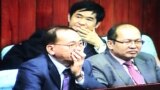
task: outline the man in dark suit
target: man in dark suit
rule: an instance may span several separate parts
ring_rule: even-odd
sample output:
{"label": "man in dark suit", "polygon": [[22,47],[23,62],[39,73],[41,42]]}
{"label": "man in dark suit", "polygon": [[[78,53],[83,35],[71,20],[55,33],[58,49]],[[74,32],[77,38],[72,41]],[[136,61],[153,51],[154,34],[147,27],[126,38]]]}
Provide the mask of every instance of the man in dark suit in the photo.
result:
{"label": "man in dark suit", "polygon": [[40,55],[41,54],[45,51],[42,44],[43,40],[42,39],[44,35],[46,32],[46,30],[38,30],[32,34],[30,38],[21,42],[22,43],[14,44],[14,45],[6,54],[3,58],[2,62],[0,64],[0,70],[15,69],[17,69],[21,64],[22,63],[30,59]]}
{"label": "man in dark suit", "polygon": [[104,41],[100,38],[96,32],[97,27],[98,28],[105,16],[104,8],[98,4],[94,2],[90,1],[83,1],[85,0],[78,2],[72,5],[71,9],[70,7],[68,18],[69,26],[78,31],[78,33],[87,44],[84,50],[85,54],[86,54],[86,58],[87,58],[98,53],[104,52],[106,48],[106,45]]}
{"label": "man in dark suit", "polygon": [[[106,45],[98,35],[95,30],[97,29],[101,22],[104,18],[105,15],[104,8],[98,4],[91,1],[80,1],[76,3],[70,8],[68,18],[69,26],[73,28],[78,31],[78,32],[81,37],[87,44],[84,50],[86,57],[84,58],[87,58],[98,53],[104,52],[106,48]],[[3,60],[1,64],[0,62],[0,70],[9,69],[14,69],[18,68],[21,64],[22,63],[41,54],[44,51],[41,42],[42,42],[41,38],[43,38],[43,34],[45,33],[45,30],[39,31],[39,30],[33,34],[33,36],[27,40],[26,40],[19,44],[15,44],[9,52],[5,55]]]}
{"label": "man in dark suit", "polygon": [[[85,55],[83,51],[85,43],[81,40],[81,38],[77,33],[77,32],[70,28],[60,26],[62,27],[55,27],[51,29],[48,30],[44,39],[45,43],[44,45],[46,50],[46,54],[43,54],[37,57],[27,61],[20,66],[19,71],[17,77],[16,83],[13,89],[16,90],[81,90],[91,88],[99,88],[104,87],[104,85],[99,83],[93,78],[91,70],[91,66],[89,62],[85,61],[84,62]],[[63,89],[65,88],[63,81],[64,81],[66,76],[65,77],[64,70],[68,70],[67,74],[69,83],[68,84],[67,89]]]}
{"label": "man in dark suit", "polygon": [[160,81],[160,67],[157,66],[154,56],[151,55],[146,53],[141,52],[139,53],[140,50],[142,46],[143,42],[141,39],[141,34],[139,30],[135,26],[128,24],[121,24],[115,26],[110,29],[107,36],[108,40],[107,43],[108,49],[105,53],[99,54],[89,58],[88,60],[90,61],[93,67],[93,74],[97,80],[101,83],[105,84],[108,88],[127,86],[132,85],[136,85],[154,83],[159,83]]}

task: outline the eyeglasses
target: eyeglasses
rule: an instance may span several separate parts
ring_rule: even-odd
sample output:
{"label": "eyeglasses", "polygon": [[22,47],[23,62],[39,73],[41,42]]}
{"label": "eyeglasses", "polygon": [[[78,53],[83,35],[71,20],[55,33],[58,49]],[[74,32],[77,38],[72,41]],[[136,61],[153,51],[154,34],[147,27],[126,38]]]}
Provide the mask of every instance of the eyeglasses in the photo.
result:
{"label": "eyeglasses", "polygon": [[68,46],[70,48],[83,47],[87,46],[85,45],[87,44],[83,41],[78,41],[80,42],[75,42],[68,44],[53,44],[55,45]]}
{"label": "eyeglasses", "polygon": [[132,40],[120,41],[113,39],[112,38],[113,41],[124,44],[129,45],[133,44],[133,41],[135,45],[141,45],[145,42],[142,40]]}

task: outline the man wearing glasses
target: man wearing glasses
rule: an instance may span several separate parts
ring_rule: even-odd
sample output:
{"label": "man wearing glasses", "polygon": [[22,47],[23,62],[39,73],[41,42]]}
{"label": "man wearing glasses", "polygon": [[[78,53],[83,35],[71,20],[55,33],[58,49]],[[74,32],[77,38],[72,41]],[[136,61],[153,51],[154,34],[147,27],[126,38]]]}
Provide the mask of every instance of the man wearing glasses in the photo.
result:
{"label": "man wearing glasses", "polygon": [[160,67],[158,67],[155,61],[155,58],[149,54],[141,52],[140,52],[143,42],[141,38],[141,34],[138,28],[130,24],[121,24],[119,25],[113,26],[109,31],[107,36],[108,40],[107,43],[108,49],[105,53],[99,54],[89,58],[88,60],[90,61],[93,67],[93,74],[97,80],[101,83],[105,84],[106,86],[110,88],[126,86],[132,85],[136,85],[154,83],[159,83],[160,81]]}
{"label": "man wearing glasses", "polygon": [[44,45],[46,50],[46,54],[43,54],[35,58],[29,60],[22,64],[19,69],[15,86],[14,86],[13,90],[83,90],[89,88],[100,88],[105,86],[98,82],[93,77],[92,73],[91,72],[91,66],[88,61],[84,61],[85,55],[83,51],[85,43],[83,42],[77,32],[70,28],[60,26],[62,27],[55,27],[46,32],[45,39],[45,43]]}

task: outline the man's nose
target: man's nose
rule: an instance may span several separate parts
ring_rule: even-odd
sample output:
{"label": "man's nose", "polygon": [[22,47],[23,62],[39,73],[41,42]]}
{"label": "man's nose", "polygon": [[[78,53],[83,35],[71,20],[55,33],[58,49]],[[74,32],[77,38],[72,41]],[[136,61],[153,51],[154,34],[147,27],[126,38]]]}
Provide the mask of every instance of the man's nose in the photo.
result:
{"label": "man's nose", "polygon": [[77,44],[76,46],[76,50],[80,51],[84,50],[85,46],[84,46]]}
{"label": "man's nose", "polygon": [[85,25],[86,24],[86,20],[82,19],[80,20],[79,21],[80,26],[81,25]]}
{"label": "man's nose", "polygon": [[133,40],[130,44],[130,47],[135,48],[137,47],[137,45]]}

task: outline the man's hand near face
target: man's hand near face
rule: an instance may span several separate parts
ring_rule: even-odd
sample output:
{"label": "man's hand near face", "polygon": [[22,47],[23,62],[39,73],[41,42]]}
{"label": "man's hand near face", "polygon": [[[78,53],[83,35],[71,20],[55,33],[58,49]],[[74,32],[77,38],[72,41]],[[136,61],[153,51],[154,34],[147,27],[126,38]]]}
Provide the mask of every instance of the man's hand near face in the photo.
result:
{"label": "man's hand near face", "polygon": [[76,76],[80,75],[82,71],[82,67],[84,62],[85,56],[86,56],[85,53],[84,53],[81,51],[77,50],[73,50],[72,54],[71,52],[71,57],[73,61],[73,65],[70,67],[72,72],[74,76]]}
{"label": "man's hand near face", "polygon": [[104,46],[104,43],[103,42],[95,31],[96,30],[90,30],[86,28],[82,27],[76,28],[73,27],[74,29],[78,31],[78,33],[82,38],[82,39],[88,43],[90,43],[90,44],[95,46],[95,47],[99,49],[103,44]]}

